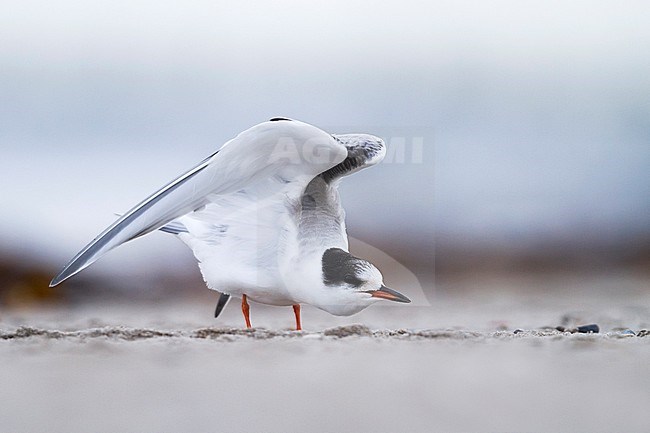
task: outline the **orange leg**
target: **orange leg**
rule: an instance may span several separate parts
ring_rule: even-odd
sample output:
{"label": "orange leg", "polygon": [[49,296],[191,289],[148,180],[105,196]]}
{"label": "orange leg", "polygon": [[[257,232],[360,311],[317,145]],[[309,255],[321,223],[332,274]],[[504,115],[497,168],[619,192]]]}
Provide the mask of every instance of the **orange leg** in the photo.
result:
{"label": "orange leg", "polygon": [[301,323],[301,308],[300,304],[294,304],[293,307],[294,312],[296,321],[296,330],[302,330]]}
{"label": "orange leg", "polygon": [[242,297],[242,311],[246,322],[246,326],[249,330],[252,326],[251,327],[250,317],[250,309],[249,305],[247,301],[247,296],[244,294]]}

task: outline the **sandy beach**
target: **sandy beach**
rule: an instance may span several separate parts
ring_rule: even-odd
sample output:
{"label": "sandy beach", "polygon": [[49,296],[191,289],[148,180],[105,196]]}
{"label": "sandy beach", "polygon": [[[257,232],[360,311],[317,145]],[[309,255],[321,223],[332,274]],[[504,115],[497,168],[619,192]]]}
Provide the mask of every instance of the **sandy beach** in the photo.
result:
{"label": "sandy beach", "polygon": [[[291,331],[291,310],[253,305],[253,330],[243,330],[238,306],[230,305],[218,321],[211,318],[213,295],[184,302],[90,304],[44,309],[3,311],[0,336],[1,390],[0,423],[4,432],[95,432],[312,431],[389,432],[402,431],[647,431],[646,409],[650,403],[650,337],[641,330],[650,328],[648,280],[626,274],[590,278],[574,277],[462,280],[446,283],[429,297],[431,306],[375,306],[354,317],[338,318],[308,307],[304,309],[305,332]],[[572,327],[598,323],[600,333],[559,332],[554,326]],[[525,290],[537,284],[548,284],[547,291]]]}

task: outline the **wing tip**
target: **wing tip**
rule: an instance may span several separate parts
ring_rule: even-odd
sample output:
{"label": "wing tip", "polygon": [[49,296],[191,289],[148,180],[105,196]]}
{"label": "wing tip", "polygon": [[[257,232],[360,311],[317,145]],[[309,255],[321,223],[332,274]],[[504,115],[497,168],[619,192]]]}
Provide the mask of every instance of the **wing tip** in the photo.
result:
{"label": "wing tip", "polygon": [[57,275],[50,281],[49,286],[50,287],[54,287],[61,283],[61,282],[65,280],[61,273]]}
{"label": "wing tip", "polygon": [[77,272],[79,271],[76,271],[70,272],[69,267],[65,267],[62,271],[57,274],[50,282],[48,287],[53,287],[61,283],[69,278]]}
{"label": "wing tip", "polygon": [[84,261],[78,260],[82,257],[76,257],[67,265],[53,278],[49,284],[49,287],[53,287],[63,282],[81,271],[94,262],[96,260]]}

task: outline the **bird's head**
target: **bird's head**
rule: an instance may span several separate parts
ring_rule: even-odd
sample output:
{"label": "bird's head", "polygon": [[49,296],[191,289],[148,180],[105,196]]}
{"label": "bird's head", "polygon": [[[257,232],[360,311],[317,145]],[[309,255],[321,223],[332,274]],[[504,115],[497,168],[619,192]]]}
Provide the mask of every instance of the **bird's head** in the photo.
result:
{"label": "bird's head", "polygon": [[372,264],[365,260],[358,258],[339,248],[328,248],[322,256],[322,274],[325,290],[332,290],[333,299],[338,299],[337,305],[331,305],[325,309],[333,314],[342,315],[354,314],[379,300],[387,300],[405,303],[411,303],[410,299],[398,292],[385,286],[381,272]]}

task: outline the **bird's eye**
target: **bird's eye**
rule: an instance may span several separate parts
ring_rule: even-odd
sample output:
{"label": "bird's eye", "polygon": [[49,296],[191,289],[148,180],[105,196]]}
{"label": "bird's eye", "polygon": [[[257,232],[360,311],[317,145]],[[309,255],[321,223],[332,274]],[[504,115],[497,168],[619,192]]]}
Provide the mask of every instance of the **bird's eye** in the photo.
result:
{"label": "bird's eye", "polygon": [[356,286],[359,286],[364,282],[358,278],[354,275],[347,275],[346,277],[345,275],[344,281],[345,283]]}

